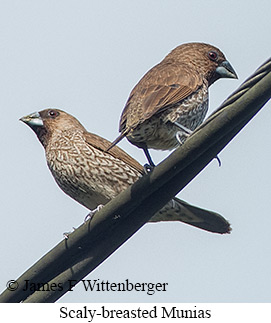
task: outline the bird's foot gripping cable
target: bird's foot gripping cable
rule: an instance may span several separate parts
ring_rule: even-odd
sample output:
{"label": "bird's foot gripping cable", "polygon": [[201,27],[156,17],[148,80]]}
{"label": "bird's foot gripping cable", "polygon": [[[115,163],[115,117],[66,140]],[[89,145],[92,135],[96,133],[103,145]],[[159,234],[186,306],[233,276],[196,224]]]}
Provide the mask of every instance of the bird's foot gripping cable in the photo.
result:
{"label": "bird's foot gripping cable", "polygon": [[144,167],[144,172],[146,175],[151,172],[154,168],[156,166],[153,166],[149,164],[145,164]]}
{"label": "bird's foot gripping cable", "polygon": [[84,219],[84,222],[88,222],[87,221],[92,219],[95,214],[96,213],[102,209],[104,205],[100,204],[101,205],[98,205],[95,209],[91,210],[90,211]]}

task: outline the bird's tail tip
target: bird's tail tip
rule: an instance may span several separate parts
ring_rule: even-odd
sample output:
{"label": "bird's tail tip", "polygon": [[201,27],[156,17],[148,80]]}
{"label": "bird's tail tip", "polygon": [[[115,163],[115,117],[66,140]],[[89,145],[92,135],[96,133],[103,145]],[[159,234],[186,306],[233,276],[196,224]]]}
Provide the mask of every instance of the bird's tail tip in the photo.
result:
{"label": "bird's tail tip", "polygon": [[122,140],[125,136],[122,132],[109,146],[106,150],[107,151],[109,151],[111,149]]}

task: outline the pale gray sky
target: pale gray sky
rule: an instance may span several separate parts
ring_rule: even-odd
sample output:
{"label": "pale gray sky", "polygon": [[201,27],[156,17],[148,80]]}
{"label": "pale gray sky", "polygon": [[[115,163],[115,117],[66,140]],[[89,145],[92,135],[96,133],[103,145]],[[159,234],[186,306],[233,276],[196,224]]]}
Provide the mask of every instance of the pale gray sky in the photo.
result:
{"label": "pale gray sky", "polygon": [[[88,130],[111,140],[118,134],[119,117],[130,91],[144,73],[161,60],[171,49],[185,42],[200,41],[215,45],[223,51],[239,76],[239,80],[221,79],[210,88],[210,113],[261,64],[269,57],[271,52],[270,31],[270,1],[262,0],[257,2],[249,0],[206,1],[154,0],[44,1],[1,0],[0,22],[1,106],[2,116],[0,120],[1,182],[1,219],[2,227],[0,239],[2,264],[0,270],[0,290],[5,289],[6,282],[19,276],[43,255],[62,239],[62,233],[81,224],[88,211],[64,194],[55,183],[46,165],[43,149],[33,132],[18,120],[21,116],[49,107],[58,107],[72,114],[80,120]],[[169,284],[167,292],[155,294],[151,296],[138,292],[131,293],[85,292],[81,284],[59,301],[64,302],[270,302],[271,281],[270,276],[271,264],[270,229],[271,225],[270,206],[271,176],[270,163],[271,159],[270,138],[271,102],[265,107],[226,148],[219,156],[222,162],[222,168],[214,161],[177,196],[193,204],[219,212],[231,222],[233,230],[230,235],[216,235],[178,223],[147,224],[87,278],[122,282],[127,278],[132,282],[165,282]],[[124,140],[120,146],[143,164],[146,158],[141,151]],[[167,154],[158,152],[152,152],[155,162],[162,160]]]}

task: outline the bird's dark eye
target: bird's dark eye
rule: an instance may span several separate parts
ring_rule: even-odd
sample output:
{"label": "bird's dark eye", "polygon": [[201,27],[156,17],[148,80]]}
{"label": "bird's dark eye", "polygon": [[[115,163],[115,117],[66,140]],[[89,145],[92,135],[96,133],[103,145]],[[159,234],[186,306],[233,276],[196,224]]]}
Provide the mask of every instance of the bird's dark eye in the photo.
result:
{"label": "bird's dark eye", "polygon": [[208,51],[208,56],[210,60],[215,61],[217,60],[218,56],[218,54],[214,51],[210,51],[209,53]]}
{"label": "bird's dark eye", "polygon": [[48,112],[48,116],[51,118],[56,118],[59,114],[59,112],[55,110],[49,110]]}

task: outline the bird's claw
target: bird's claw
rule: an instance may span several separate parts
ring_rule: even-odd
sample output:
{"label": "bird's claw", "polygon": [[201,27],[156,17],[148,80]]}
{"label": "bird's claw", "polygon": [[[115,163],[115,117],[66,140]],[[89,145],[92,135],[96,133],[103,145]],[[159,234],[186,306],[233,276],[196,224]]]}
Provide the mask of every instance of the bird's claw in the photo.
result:
{"label": "bird's claw", "polygon": [[66,241],[68,239],[70,234],[72,233],[70,232],[65,232],[64,231],[63,236]]}
{"label": "bird's claw", "polygon": [[177,131],[176,136],[175,134],[177,140],[181,146],[182,145],[183,145],[185,141],[189,135],[183,132],[179,131]]}
{"label": "bird's claw", "polygon": [[180,122],[175,121],[174,123],[180,130],[176,132],[176,138],[180,145],[182,145],[188,137],[188,136],[192,134],[193,131],[179,123]]}
{"label": "bird's claw", "polygon": [[154,168],[156,166],[153,166],[149,164],[145,164],[144,167],[144,172],[146,175],[151,172]]}
{"label": "bird's claw", "polygon": [[73,232],[77,229],[74,227],[73,226],[73,231],[65,232],[63,234],[64,239],[67,240],[72,232]]}
{"label": "bird's claw", "polygon": [[186,127],[179,123],[180,122],[175,121],[174,123],[176,127],[177,126],[180,130],[181,128],[181,133],[184,134],[188,135],[187,136],[191,134],[192,134],[193,131],[190,129]]}
{"label": "bird's claw", "polygon": [[92,219],[96,212],[100,211],[102,209],[104,205],[100,204],[101,205],[98,205],[95,209],[91,210],[90,211],[84,219],[85,224],[87,221]]}

